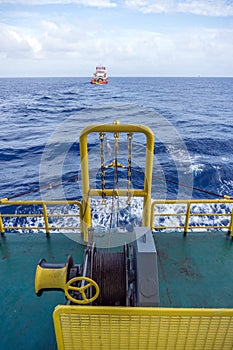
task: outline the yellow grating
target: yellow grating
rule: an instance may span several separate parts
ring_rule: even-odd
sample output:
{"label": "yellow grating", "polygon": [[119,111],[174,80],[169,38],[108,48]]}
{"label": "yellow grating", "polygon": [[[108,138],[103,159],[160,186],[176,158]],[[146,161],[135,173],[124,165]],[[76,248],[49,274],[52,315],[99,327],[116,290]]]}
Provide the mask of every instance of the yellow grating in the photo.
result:
{"label": "yellow grating", "polygon": [[113,307],[57,306],[54,311],[54,323],[58,347],[59,350],[93,349],[104,350],[134,350],[138,349],[147,350],[171,350],[175,349],[184,350],[222,350],[233,349],[233,309],[181,309],[161,308]]}

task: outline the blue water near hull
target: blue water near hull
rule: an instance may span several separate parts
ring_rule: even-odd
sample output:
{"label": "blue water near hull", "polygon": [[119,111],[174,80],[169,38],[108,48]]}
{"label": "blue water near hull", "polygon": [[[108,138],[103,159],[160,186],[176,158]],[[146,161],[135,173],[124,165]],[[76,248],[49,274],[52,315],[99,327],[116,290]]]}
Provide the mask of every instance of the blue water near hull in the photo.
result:
{"label": "blue water near hull", "polygon": [[[233,122],[233,78],[109,78],[109,85],[91,85],[88,78],[11,78],[9,79],[0,79],[1,94],[0,99],[1,106],[0,113],[0,148],[1,176],[0,197],[10,197],[22,192],[31,190],[43,185],[58,181],[52,163],[61,163],[62,174],[58,174],[63,180],[80,174],[79,149],[79,135],[82,128],[93,123],[112,123],[114,119],[120,119],[121,123],[138,123],[148,125],[155,133],[155,163],[153,173],[153,197],[174,199],[180,197],[179,191],[182,185],[199,188],[215,194],[233,196]],[[79,198],[81,189],[78,182],[71,181],[63,184],[62,189],[66,198]],[[188,189],[187,198],[217,198],[211,194]],[[42,157],[46,159],[48,178],[44,177],[44,182],[40,182]],[[41,199],[41,192],[33,192],[20,198]],[[90,149],[94,154],[100,140],[92,138]],[[143,176],[138,177],[135,175],[134,187],[139,186]],[[135,146],[136,159],[142,157],[140,147]],[[100,181],[97,169],[94,178],[98,186]],[[65,155],[64,159],[59,159],[61,147]],[[143,145],[144,141],[139,139],[138,142]],[[100,169],[100,164],[92,163]],[[62,140],[58,137],[63,131]],[[179,186],[173,182],[180,182]],[[140,168],[140,163],[135,166]]]}

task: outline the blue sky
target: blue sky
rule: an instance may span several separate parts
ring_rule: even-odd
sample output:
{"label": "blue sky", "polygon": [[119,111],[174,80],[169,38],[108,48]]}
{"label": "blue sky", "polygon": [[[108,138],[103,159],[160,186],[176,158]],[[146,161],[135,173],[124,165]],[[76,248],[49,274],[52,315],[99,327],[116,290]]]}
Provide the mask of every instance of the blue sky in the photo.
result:
{"label": "blue sky", "polygon": [[110,0],[0,0],[0,77],[43,76],[91,76],[97,64],[101,63],[107,66],[110,76],[233,76],[233,0]]}

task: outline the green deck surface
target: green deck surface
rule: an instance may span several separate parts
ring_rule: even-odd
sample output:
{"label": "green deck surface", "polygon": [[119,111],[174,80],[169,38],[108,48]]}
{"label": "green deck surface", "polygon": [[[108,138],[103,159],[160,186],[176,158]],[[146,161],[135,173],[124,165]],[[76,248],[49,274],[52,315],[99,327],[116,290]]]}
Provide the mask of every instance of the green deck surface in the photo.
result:
{"label": "green deck surface", "polygon": [[[34,279],[36,267],[39,260],[43,258],[52,263],[64,263],[70,253],[73,257],[75,263],[82,263],[83,247],[61,234],[52,234],[49,239],[42,234],[20,235],[8,234],[0,240],[0,276],[1,280],[0,297],[1,302],[0,341],[0,350],[11,350],[16,349],[21,350],[41,349],[45,350],[56,349],[56,344],[53,327],[52,313],[56,305],[65,303],[65,298],[62,292],[46,292],[40,298],[35,295],[34,288]],[[231,240],[222,233],[191,233],[185,238],[179,233],[158,233],[154,234],[158,255],[159,282],[160,298],[160,307],[233,307],[233,275],[232,271],[233,257],[233,245]]]}
{"label": "green deck surface", "polygon": [[45,350],[56,349],[56,343],[53,326],[52,313],[56,305],[65,303],[65,298],[62,292],[46,292],[40,297],[36,297],[34,289],[34,280],[36,267],[41,257],[44,258],[49,262],[54,263],[62,263],[66,261],[69,254],[73,256],[75,263],[81,263],[83,249],[71,240],[60,234],[54,234],[48,239],[42,234],[20,235],[8,234],[4,238],[0,238],[0,277],[1,281],[0,296],[1,303],[0,318],[0,350],[21,350],[41,349]]}
{"label": "green deck surface", "polygon": [[185,237],[180,233],[158,233],[154,235],[158,256],[159,285],[160,295],[160,306],[165,307],[188,307],[233,308],[233,243],[230,237],[226,236],[224,232],[196,233],[190,233]]}

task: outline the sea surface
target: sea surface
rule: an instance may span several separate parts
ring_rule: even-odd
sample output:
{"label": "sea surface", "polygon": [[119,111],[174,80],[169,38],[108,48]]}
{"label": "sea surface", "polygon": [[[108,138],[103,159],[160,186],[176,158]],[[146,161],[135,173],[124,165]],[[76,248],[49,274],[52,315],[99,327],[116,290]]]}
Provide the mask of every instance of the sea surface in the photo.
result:
{"label": "sea surface", "polygon": [[[0,79],[0,158],[1,165],[0,186],[0,198],[5,198],[21,200],[30,199],[81,199],[79,136],[83,128],[92,124],[107,123],[112,124],[116,119],[121,123],[142,124],[151,128],[155,136],[155,144],[152,195],[153,199],[178,199],[221,198],[225,195],[233,197],[233,78],[125,78],[109,77],[109,85],[90,85],[90,78],[8,78]],[[140,188],[143,178],[145,139],[140,134],[132,138],[132,170],[131,187]],[[90,166],[92,173],[91,183],[97,188],[101,187],[102,176],[101,169],[100,139],[97,133],[89,138]],[[118,185],[127,183],[126,176],[129,156],[127,135],[119,137],[118,160],[125,168],[119,168]],[[116,140],[113,135],[104,135],[104,165],[110,165],[115,156]],[[113,185],[110,179],[115,169],[109,168],[105,179],[107,189]]]}

